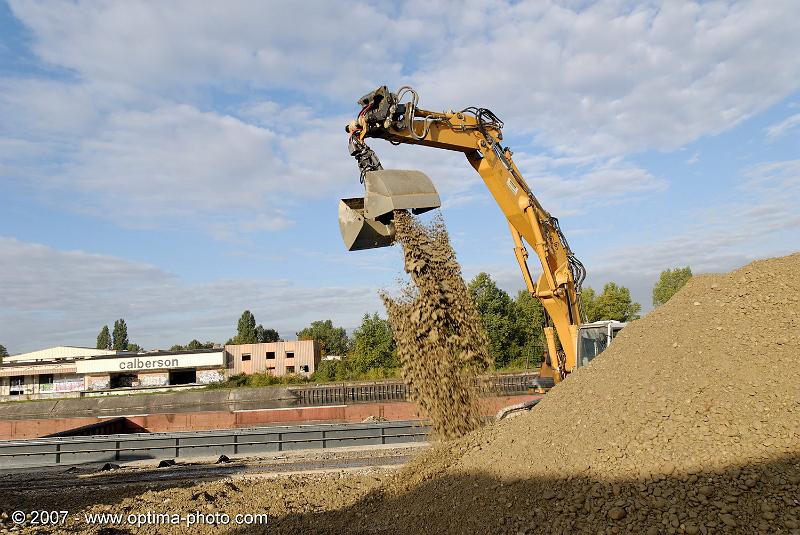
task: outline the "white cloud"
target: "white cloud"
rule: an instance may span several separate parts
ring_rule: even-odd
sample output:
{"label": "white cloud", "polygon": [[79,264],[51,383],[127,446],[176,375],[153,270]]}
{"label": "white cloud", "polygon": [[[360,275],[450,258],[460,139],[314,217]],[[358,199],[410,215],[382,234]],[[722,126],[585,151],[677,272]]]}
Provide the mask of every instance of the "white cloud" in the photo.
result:
{"label": "white cloud", "polygon": [[[480,104],[497,108],[513,130],[534,132],[541,143],[563,154],[621,154],[648,148],[673,149],[699,137],[726,130],[800,87],[800,60],[795,52],[800,42],[794,23],[800,12],[800,4],[791,0],[770,2],[702,3],[689,1],[634,5],[609,0],[575,9],[558,2],[479,2],[466,9],[455,3],[412,2],[392,7],[350,2],[261,3],[240,1],[198,9],[193,2],[80,3],[11,2],[14,13],[35,32],[35,51],[47,61],[73,70],[86,80],[143,89],[148,93],[185,99],[206,85],[245,91],[283,88],[306,96],[315,107],[333,102],[347,104],[380,82],[399,84],[410,79],[420,86],[424,102],[443,108]],[[431,40],[430,20],[450,19],[452,23],[440,38]]]}
{"label": "white cloud", "polygon": [[313,320],[331,318],[338,324],[350,328],[358,325],[365,310],[382,310],[374,288],[354,286],[342,287],[322,286],[313,288],[295,285],[287,281],[240,280],[217,280],[200,284],[187,284],[175,276],[151,265],[80,251],[64,251],[41,245],[0,237],[0,285],[4,290],[0,295],[0,342],[15,353],[58,344],[92,345],[101,326],[121,317],[126,319],[131,340],[149,348],[165,347],[194,338],[223,342],[234,333],[237,320],[243,309],[250,309],[260,323],[279,330],[284,337],[290,337]]}
{"label": "white cloud", "polygon": [[630,164],[619,158],[577,160],[579,165],[570,165],[575,160],[554,158],[542,155],[532,157],[519,153],[514,158],[534,193],[540,199],[550,212],[559,216],[581,214],[593,208],[623,203],[632,203],[642,198],[665,190],[668,186],[668,182],[635,165]]}
{"label": "white cloud", "polygon": [[[493,107],[507,122],[508,138],[524,142],[532,138],[549,149],[547,169],[524,168],[538,193],[559,212],[577,213],[591,206],[629,201],[665,189],[664,180],[617,157],[650,148],[671,150],[696,138],[727,129],[800,87],[799,39],[793,23],[800,9],[796,2],[718,3],[673,2],[632,6],[614,0],[575,8],[557,2],[479,2],[464,10],[460,4],[411,1],[402,5],[316,2],[227,2],[224,7],[183,1],[172,3],[56,3],[11,1],[14,14],[33,31],[34,50],[44,61],[73,73],[70,80],[7,80],[0,83],[0,111],[7,120],[0,136],[40,146],[37,156],[0,160],[0,171],[6,176],[25,176],[35,184],[81,192],[64,204],[131,226],[173,224],[176,220],[224,239],[237,239],[237,233],[282,229],[293,223],[284,206],[342,189],[342,195],[357,193],[354,164],[347,154],[343,128],[356,97],[379,84],[418,83],[423,105],[437,109],[477,104]],[[384,166],[420,168],[430,173],[449,206],[473,202],[480,180],[461,155],[407,148],[385,150]],[[426,21],[452,20],[445,33],[436,27]]]}
{"label": "white cloud", "polygon": [[[295,133],[278,133],[231,116],[208,112],[184,104],[162,106],[149,111],[119,109],[103,116],[95,130],[71,141],[67,151],[52,150],[66,160],[55,168],[41,165],[37,172],[31,172],[27,177],[36,187],[58,192],[58,205],[111,220],[124,227],[155,228],[168,224],[198,228],[218,238],[235,239],[237,234],[283,229],[293,223],[285,207],[292,202],[322,196],[352,183],[358,170],[346,150],[346,137],[339,134],[341,119],[320,126],[310,124]],[[11,160],[13,148],[22,145],[43,148],[32,153],[28,160],[40,158],[47,145],[6,139],[0,146],[0,156],[8,146],[9,175],[13,168],[18,173],[25,166]]]}
{"label": "white cloud", "polygon": [[723,132],[800,88],[800,37],[795,22],[800,14],[800,3],[787,0],[771,2],[672,2],[629,5],[624,2],[602,1],[577,10],[552,2],[493,3],[486,11],[485,31],[466,34],[470,39],[455,39],[447,50],[427,61],[421,71],[413,75],[422,96],[421,106],[438,107],[490,106],[513,130],[533,132],[540,143],[562,154],[626,154],[650,148],[672,150],[702,136]]}
{"label": "white cloud", "polygon": [[247,209],[249,222],[259,221],[261,228],[281,228],[287,222],[268,200],[270,194],[281,191],[287,168],[272,149],[276,142],[276,135],[268,130],[244,123],[232,117],[200,111],[187,105],[160,107],[151,112],[117,111],[109,114],[104,124],[96,133],[81,140],[71,161],[64,166],[64,172],[54,178],[55,183],[74,193],[71,200],[74,209],[90,212],[128,227],[156,227],[165,222],[187,221],[211,230],[225,223],[231,213]]}
{"label": "white cloud", "polygon": [[661,270],[676,266],[689,265],[697,272],[712,272],[725,271],[759,257],[787,254],[796,249],[796,242],[787,238],[787,234],[796,236],[800,226],[800,213],[797,209],[800,199],[800,159],[759,164],[748,169],[736,187],[742,200],[713,206],[691,214],[675,214],[674,222],[663,228],[664,238],[630,246],[614,248],[612,252],[601,255],[589,262],[603,272],[625,275],[657,275]]}
{"label": "white cloud", "polygon": [[785,119],[767,128],[766,131],[768,139],[774,140],[783,136],[790,130],[800,125],[800,113],[792,115]]}
{"label": "white cloud", "polygon": [[354,95],[383,78],[399,75],[400,65],[392,53],[406,50],[420,36],[421,28],[412,23],[403,26],[369,4],[350,2],[335,3],[320,1],[297,2],[283,1],[271,2],[237,1],[199,6],[190,0],[173,2],[99,3],[90,2],[60,3],[15,0],[10,3],[14,14],[35,32],[34,51],[46,61],[71,69],[88,79],[124,84],[144,90],[178,94],[199,85],[260,87],[299,90],[306,93]]}

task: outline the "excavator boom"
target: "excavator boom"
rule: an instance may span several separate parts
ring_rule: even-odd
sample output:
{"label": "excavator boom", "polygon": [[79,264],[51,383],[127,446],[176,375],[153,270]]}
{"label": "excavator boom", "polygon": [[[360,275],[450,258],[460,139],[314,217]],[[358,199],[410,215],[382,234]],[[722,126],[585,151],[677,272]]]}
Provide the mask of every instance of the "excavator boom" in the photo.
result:
{"label": "excavator boom", "polygon": [[[340,204],[339,217],[343,238],[349,251],[391,245],[394,239],[393,210],[410,209],[417,214],[440,206],[439,197],[429,178],[418,171],[383,170],[377,155],[365,143],[365,138],[381,138],[396,144],[404,143],[462,152],[481,177],[508,220],[517,259],[528,291],[542,302],[551,323],[545,329],[549,359],[542,367],[542,376],[551,376],[556,383],[577,366],[577,333],[581,321],[580,286],[585,276],[585,269],[572,253],[556,219],[541,206],[514,163],[511,150],[501,145],[503,123],[486,108],[467,108],[461,111],[435,112],[417,108],[418,95],[411,87],[403,87],[393,94],[384,85],[358,100],[362,108],[358,117],[347,125],[350,154],[356,158],[365,188],[364,199],[344,199]],[[527,265],[528,252],[524,242],[532,247],[542,267],[541,275],[534,281]]]}

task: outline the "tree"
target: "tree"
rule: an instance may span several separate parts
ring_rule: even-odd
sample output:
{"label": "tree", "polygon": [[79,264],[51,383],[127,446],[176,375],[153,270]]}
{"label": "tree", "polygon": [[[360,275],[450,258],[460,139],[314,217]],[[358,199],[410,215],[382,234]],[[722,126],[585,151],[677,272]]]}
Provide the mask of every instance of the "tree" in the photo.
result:
{"label": "tree", "polygon": [[272,329],[266,329],[260,324],[255,328],[257,343],[268,343],[281,341],[279,334],[276,330]]}
{"label": "tree", "polygon": [[96,344],[96,349],[110,350],[112,347],[112,342],[110,333],[108,325],[104,325],[97,337]]}
{"label": "tree", "polygon": [[2,363],[4,358],[9,356],[9,354],[6,348],[1,343],[0,345],[0,363]]}
{"label": "tree", "polygon": [[353,332],[353,345],[348,359],[353,370],[357,373],[364,373],[371,369],[388,369],[397,367],[398,363],[395,354],[395,343],[392,330],[389,321],[382,318],[376,313],[363,315],[361,326]]}
{"label": "tree", "polygon": [[[210,349],[214,348],[215,344],[214,342],[210,341],[203,343],[196,339],[192,339],[188,344],[184,345],[176,344],[170,347],[170,351],[198,350],[199,349]],[[229,341],[230,344],[234,342]]]}
{"label": "tree", "polygon": [[596,293],[592,287],[586,287],[582,289],[580,296],[580,300],[584,311],[586,315],[586,321],[591,322],[596,321],[595,316],[596,302],[597,298]]}
{"label": "tree", "polygon": [[534,297],[526,290],[520,290],[514,300],[514,322],[520,360],[524,360],[526,365],[536,366],[542,359],[546,343],[544,337],[545,312],[540,300]]}
{"label": "tree", "polygon": [[513,359],[519,355],[519,349],[516,338],[513,303],[508,294],[497,286],[488,274],[481,272],[468,285],[469,292],[474,302],[489,340],[489,350],[497,368],[508,365]]}
{"label": "tree", "polygon": [[112,348],[117,351],[123,351],[127,349],[129,344],[126,321],[121,318],[114,322]]}
{"label": "tree", "polygon": [[237,334],[234,338],[236,344],[252,344],[258,342],[256,332],[256,324],[254,315],[249,310],[245,310],[242,314],[238,322]]}
{"label": "tree", "polygon": [[321,320],[313,322],[307,327],[297,333],[298,340],[315,340],[319,343],[322,355],[346,355],[350,346],[350,341],[344,328],[338,328],[334,327],[331,320]]}
{"label": "tree", "polygon": [[204,345],[196,339],[192,339],[186,346],[186,350],[195,350],[200,349],[204,347]]}
{"label": "tree", "polygon": [[[275,329],[266,329],[260,324],[256,326],[256,320],[253,314],[249,310],[245,310],[239,320],[237,330],[237,334],[226,342],[226,345],[237,344],[246,344],[276,342],[281,341],[279,334]],[[207,341],[207,344],[211,344],[209,348],[213,347],[213,343]]]}
{"label": "tree", "polygon": [[659,279],[654,286],[652,292],[652,301],[654,306],[659,306],[664,304],[679,290],[685,285],[692,276],[691,268],[687,266],[683,268],[667,269],[661,272]]}
{"label": "tree", "polygon": [[322,360],[312,376],[312,380],[317,381],[341,381],[353,379],[354,375],[350,368],[349,368],[347,360]]}
{"label": "tree", "polygon": [[127,351],[134,352],[138,353],[138,352],[142,350],[141,346],[135,343],[129,342],[127,346]]}
{"label": "tree", "polygon": [[612,282],[604,285],[602,294],[596,296],[595,291],[590,287],[583,290],[581,297],[586,311],[588,322],[604,320],[615,320],[625,322],[638,319],[641,305],[632,301],[629,289]]}

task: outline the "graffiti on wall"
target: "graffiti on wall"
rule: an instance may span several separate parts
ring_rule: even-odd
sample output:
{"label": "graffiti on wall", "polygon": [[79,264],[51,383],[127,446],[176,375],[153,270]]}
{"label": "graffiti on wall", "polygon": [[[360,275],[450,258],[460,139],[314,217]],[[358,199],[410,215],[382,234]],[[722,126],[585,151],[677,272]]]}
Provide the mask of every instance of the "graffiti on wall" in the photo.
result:
{"label": "graffiti on wall", "polygon": [[218,370],[202,370],[197,372],[197,382],[201,384],[207,384],[215,382],[220,382],[224,380],[223,374]]}
{"label": "graffiti on wall", "polygon": [[139,376],[140,386],[147,387],[151,387],[164,386],[169,384],[169,378],[168,374],[144,374]]}
{"label": "graffiti on wall", "polygon": [[108,389],[110,385],[108,377],[89,377],[89,390],[101,390]]}
{"label": "graffiti on wall", "polygon": [[84,381],[83,377],[76,375],[65,375],[61,376],[55,376],[52,390],[56,392],[70,392],[79,391],[84,388]]}

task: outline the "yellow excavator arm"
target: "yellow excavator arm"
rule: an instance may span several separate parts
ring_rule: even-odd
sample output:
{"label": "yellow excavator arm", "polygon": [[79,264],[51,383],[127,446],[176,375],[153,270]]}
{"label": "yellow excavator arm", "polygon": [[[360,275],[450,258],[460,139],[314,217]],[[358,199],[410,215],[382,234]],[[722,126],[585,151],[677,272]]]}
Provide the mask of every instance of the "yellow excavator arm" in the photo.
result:
{"label": "yellow excavator arm", "polygon": [[[585,269],[572,253],[556,219],[543,208],[515,165],[510,149],[501,146],[503,123],[489,110],[482,108],[468,108],[461,111],[431,112],[417,107],[417,93],[407,86],[393,93],[383,86],[359,99],[362,109],[357,119],[347,125],[346,130],[350,136],[350,151],[357,161],[369,193],[370,189],[392,192],[391,181],[385,178],[376,186],[378,178],[389,173],[406,173],[396,179],[402,185],[394,188],[398,193],[395,208],[411,208],[417,213],[438,206],[438,194],[433,205],[427,198],[425,182],[417,188],[409,184],[408,171],[383,171],[376,154],[363,142],[367,138],[382,138],[395,144],[404,143],[462,152],[481,177],[508,220],[515,246],[514,250],[528,291],[541,301],[551,323],[544,327],[549,356],[542,368],[542,375],[552,377],[557,383],[577,366],[577,333],[581,321],[580,286],[585,276]],[[365,248],[388,245],[393,237],[390,211],[374,219],[373,225],[385,225],[385,239],[369,245],[351,248]],[[542,274],[534,282],[527,266],[528,253],[522,240],[532,247],[541,264]]]}

